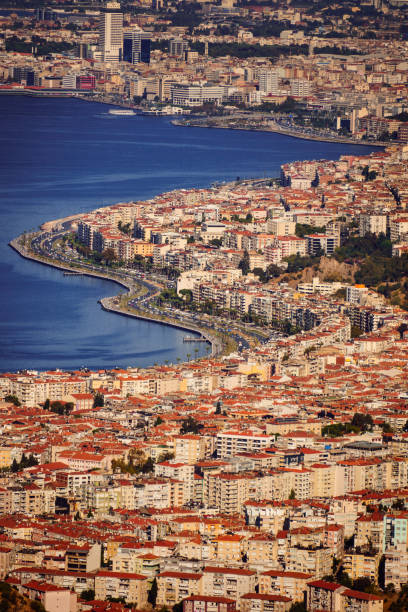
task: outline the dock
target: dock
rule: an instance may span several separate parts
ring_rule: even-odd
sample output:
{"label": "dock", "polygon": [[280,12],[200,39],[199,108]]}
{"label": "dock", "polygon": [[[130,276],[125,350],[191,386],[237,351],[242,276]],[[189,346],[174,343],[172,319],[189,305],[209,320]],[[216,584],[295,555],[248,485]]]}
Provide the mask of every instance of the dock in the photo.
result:
{"label": "dock", "polygon": [[183,342],[208,342],[208,340],[207,339],[202,337],[184,336],[183,338]]}
{"label": "dock", "polygon": [[65,276],[82,276],[85,275],[81,272],[74,272],[66,271],[62,274]]}

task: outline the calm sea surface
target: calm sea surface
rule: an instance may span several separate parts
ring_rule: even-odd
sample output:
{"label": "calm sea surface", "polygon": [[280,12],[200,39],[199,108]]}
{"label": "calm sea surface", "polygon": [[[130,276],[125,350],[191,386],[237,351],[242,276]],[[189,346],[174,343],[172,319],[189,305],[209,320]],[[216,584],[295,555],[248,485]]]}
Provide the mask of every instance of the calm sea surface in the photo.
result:
{"label": "calm sea surface", "polygon": [[97,302],[99,298],[117,293],[118,286],[106,281],[84,277],[65,277],[59,271],[22,259],[6,245],[9,240],[25,230],[36,228],[44,221],[118,202],[143,199],[174,188],[207,187],[214,181],[232,180],[238,177],[278,176],[281,163],[299,159],[336,159],[343,153],[369,153],[372,148],[298,140],[276,134],[175,127],[165,118],[110,116],[106,105],[67,99],[39,99],[0,95],[0,280],[0,370],[70,368],[86,367],[143,366],[186,358],[187,353],[195,353],[190,344],[182,344],[185,332],[152,323],[133,320],[102,311]]}

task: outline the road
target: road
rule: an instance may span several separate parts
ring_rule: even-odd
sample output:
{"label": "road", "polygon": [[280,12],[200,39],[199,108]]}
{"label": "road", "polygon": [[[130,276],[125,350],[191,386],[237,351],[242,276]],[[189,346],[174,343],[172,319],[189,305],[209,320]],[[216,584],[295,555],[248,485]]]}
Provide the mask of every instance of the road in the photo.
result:
{"label": "road", "polygon": [[[70,231],[70,223],[66,221],[61,230],[51,232],[43,231],[31,238],[31,253],[26,247],[18,249],[21,254],[28,257],[33,255],[40,258],[44,258],[49,264],[59,266],[68,271],[79,274],[83,273],[113,280],[119,282],[127,289],[129,298],[125,310],[121,301],[121,294],[101,301],[102,306],[106,309],[126,315],[145,318],[163,324],[175,325],[202,334],[212,345],[212,355],[220,354],[223,350],[226,337],[232,339],[236,344],[238,351],[244,351],[255,344],[268,342],[268,338],[253,325],[248,325],[226,319],[221,319],[200,313],[193,313],[163,306],[160,309],[154,300],[165,287],[174,287],[174,281],[169,281],[166,277],[153,273],[146,279],[144,274],[136,270],[110,269],[106,266],[93,264],[85,261],[67,243],[63,247],[57,243]],[[143,295],[139,294],[143,286]]]}

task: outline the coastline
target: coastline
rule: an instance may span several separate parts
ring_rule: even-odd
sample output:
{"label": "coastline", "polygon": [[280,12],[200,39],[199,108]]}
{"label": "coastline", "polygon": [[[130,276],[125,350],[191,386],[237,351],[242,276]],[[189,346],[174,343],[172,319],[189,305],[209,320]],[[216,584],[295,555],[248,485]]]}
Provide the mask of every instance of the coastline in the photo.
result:
{"label": "coastline", "polygon": [[262,128],[241,126],[237,127],[228,125],[209,125],[202,123],[198,123],[192,124],[183,122],[183,120],[176,119],[171,121],[172,125],[177,127],[219,129],[256,132],[275,133],[296,139],[319,142],[338,143],[366,147],[376,147],[383,148],[393,143],[380,142],[376,141],[367,143],[344,138],[340,138],[308,135],[306,134],[299,134],[298,132],[290,130],[285,130],[281,128]]}
{"label": "coastline", "polygon": [[[103,310],[119,315],[167,326],[201,335],[211,346],[211,356],[219,355],[223,349],[223,343],[201,328],[195,327],[186,323],[178,323],[159,319],[143,314],[127,312],[111,302],[118,298],[118,295],[102,298],[98,302]],[[80,268],[76,269],[66,265],[51,260],[43,259],[30,252],[18,242],[21,236],[17,236],[8,243],[12,249],[25,259],[51,267],[65,272],[107,280],[123,287],[130,293],[132,289],[132,284],[123,279],[119,279],[112,275],[93,272]]]}
{"label": "coastline", "polygon": [[[204,124],[209,118],[203,117],[203,123],[189,124],[191,123],[184,123],[182,119],[175,119],[171,120],[171,124],[177,127],[192,127],[212,129],[220,129],[259,132],[281,134],[296,139],[319,142],[338,143],[366,147],[377,147],[381,148],[399,143],[388,142],[372,141],[364,143],[360,141],[338,137],[325,137],[322,135],[317,135],[299,134],[298,132],[277,127],[262,128],[241,126],[237,127],[228,125],[208,125]],[[94,99],[83,93],[79,94],[66,91],[61,92],[48,90],[46,91],[26,89],[10,89],[0,89],[0,94],[7,95],[25,95],[33,97],[66,98],[76,99],[88,102],[92,102],[122,108],[132,109],[140,112],[143,110],[139,106],[128,103],[122,103],[101,99]],[[149,116],[155,117],[155,114]]]}

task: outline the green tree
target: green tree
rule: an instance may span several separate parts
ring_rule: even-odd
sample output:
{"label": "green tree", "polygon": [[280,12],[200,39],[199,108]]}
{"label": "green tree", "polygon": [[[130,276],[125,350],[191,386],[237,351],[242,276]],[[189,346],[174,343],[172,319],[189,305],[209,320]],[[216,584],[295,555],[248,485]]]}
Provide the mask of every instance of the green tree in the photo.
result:
{"label": "green tree", "polygon": [[149,473],[153,471],[154,469],[154,460],[150,457],[148,457],[144,463],[142,467],[142,472],[145,473]]}
{"label": "green tree", "polygon": [[157,598],[158,591],[157,580],[158,579],[154,578],[150,590],[148,594],[148,602],[154,607],[155,607]]}
{"label": "green tree", "polygon": [[4,399],[5,402],[14,404],[17,407],[21,406],[21,403],[17,396],[13,395],[6,395]]}
{"label": "green tree", "polygon": [[408,326],[406,323],[402,323],[397,327],[397,331],[398,331],[400,335],[400,339],[403,340],[405,332],[408,331]]}
{"label": "green tree", "polygon": [[210,239],[209,244],[218,248],[220,248],[222,245],[222,239],[219,238],[215,238],[211,240]]}
{"label": "green tree", "polygon": [[306,607],[304,603],[302,602],[296,602],[292,604],[289,610],[289,612],[308,612]]}
{"label": "green tree", "polygon": [[43,405],[44,410],[49,410],[50,408],[50,400],[47,398],[44,403],[44,407]]}
{"label": "green tree", "polygon": [[303,238],[307,235],[318,233],[325,233],[327,229],[323,226],[320,227],[314,226],[307,224],[303,224],[297,223],[296,225],[295,232],[297,236]]}
{"label": "green tree", "polygon": [[296,494],[294,489],[291,489],[291,491],[289,497],[290,500],[295,499],[296,499]]}
{"label": "green tree", "polygon": [[88,590],[83,590],[80,595],[80,598],[85,601],[91,601],[95,600],[95,591],[92,589],[86,589]]}
{"label": "green tree", "polygon": [[57,414],[61,415],[65,414],[65,409],[66,411],[65,405],[66,404],[60,401],[54,401],[51,403],[50,410],[53,412]]}
{"label": "green tree", "polygon": [[352,419],[351,424],[359,428],[363,431],[367,431],[368,429],[372,429],[374,423],[372,418],[371,415],[360,413],[355,413]]}
{"label": "green tree", "polygon": [[110,248],[106,248],[102,253],[102,258],[108,266],[112,264],[117,258],[114,249]]}
{"label": "green tree", "polygon": [[158,457],[157,462],[160,463],[165,461],[169,461],[173,459],[174,459],[174,453],[169,451],[167,451],[163,453]]}
{"label": "green tree", "polygon": [[93,406],[94,408],[99,407],[103,407],[105,402],[103,394],[97,392],[94,397]]}
{"label": "green tree", "polygon": [[203,425],[197,422],[192,416],[188,416],[188,418],[184,420],[183,420],[181,428],[181,434],[191,433],[196,434],[203,428]]}
{"label": "green tree", "polygon": [[355,325],[351,325],[351,338],[356,338],[360,337],[363,333],[363,331],[359,327]]}
{"label": "green tree", "polygon": [[180,295],[182,295],[186,303],[189,304],[193,301],[193,295],[192,290],[188,289],[183,289],[179,291]]}
{"label": "green tree", "polygon": [[247,275],[249,273],[250,269],[250,260],[248,251],[245,248],[244,252],[243,257],[239,263],[237,268],[241,269],[243,275]]}

